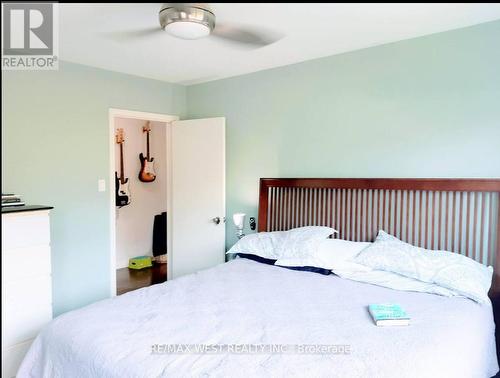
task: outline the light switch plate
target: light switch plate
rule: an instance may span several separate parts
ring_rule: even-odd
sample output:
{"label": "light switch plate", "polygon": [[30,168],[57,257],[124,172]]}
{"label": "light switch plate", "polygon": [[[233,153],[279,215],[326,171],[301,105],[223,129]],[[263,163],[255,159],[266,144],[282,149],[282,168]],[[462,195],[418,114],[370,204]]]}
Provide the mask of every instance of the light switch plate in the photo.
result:
{"label": "light switch plate", "polygon": [[98,192],[105,192],[106,190],[106,181],[103,179],[99,179],[98,182]]}

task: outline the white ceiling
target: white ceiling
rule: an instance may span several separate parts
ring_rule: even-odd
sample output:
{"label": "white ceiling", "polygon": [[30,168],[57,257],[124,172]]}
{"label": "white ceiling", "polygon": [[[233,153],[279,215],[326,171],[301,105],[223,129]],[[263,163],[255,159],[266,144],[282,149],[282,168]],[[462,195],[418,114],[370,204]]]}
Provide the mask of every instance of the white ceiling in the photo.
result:
{"label": "white ceiling", "polygon": [[257,71],[373,46],[500,19],[500,4],[359,4],[253,3],[211,3],[218,22],[228,22],[268,29],[283,34],[284,38],[273,44],[259,49],[250,49],[222,42],[212,37],[193,41],[179,40],[163,32],[145,37],[127,39],[119,38],[121,32],[157,26],[160,4],[60,4],[60,59],[106,69],[175,83],[188,84],[203,82]]}

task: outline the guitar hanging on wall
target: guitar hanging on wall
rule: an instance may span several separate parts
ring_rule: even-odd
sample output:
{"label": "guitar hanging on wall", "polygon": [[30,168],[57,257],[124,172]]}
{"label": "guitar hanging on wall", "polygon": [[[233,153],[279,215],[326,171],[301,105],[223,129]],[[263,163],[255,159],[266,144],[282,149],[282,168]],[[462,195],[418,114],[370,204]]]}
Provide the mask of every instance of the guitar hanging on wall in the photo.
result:
{"label": "guitar hanging on wall", "polygon": [[143,128],[143,133],[146,133],[147,149],[147,153],[145,157],[143,153],[140,153],[139,157],[141,164],[141,169],[139,173],[138,177],[140,181],[148,183],[148,182],[152,182],[156,179],[156,175],[154,169],[153,162],[154,158],[150,157],[150,149],[149,151],[150,144],[149,139],[151,130],[149,120]]}
{"label": "guitar hanging on wall", "polygon": [[118,128],[116,132],[116,142],[119,146],[120,150],[120,177],[118,177],[118,174],[115,170],[115,198],[116,206],[120,207],[125,206],[130,204],[130,200],[131,198],[129,190],[129,179],[124,176],[123,148],[124,140],[124,132],[122,128]]}

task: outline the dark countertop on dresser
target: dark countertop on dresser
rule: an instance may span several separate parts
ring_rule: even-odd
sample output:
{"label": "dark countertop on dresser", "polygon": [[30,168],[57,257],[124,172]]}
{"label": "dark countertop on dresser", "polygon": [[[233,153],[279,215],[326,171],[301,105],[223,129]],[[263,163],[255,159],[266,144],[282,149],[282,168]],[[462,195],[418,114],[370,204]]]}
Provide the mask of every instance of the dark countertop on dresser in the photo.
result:
{"label": "dark countertop on dresser", "polygon": [[14,206],[2,207],[2,214],[13,213],[32,211],[49,210],[53,209],[53,207],[52,206],[40,205],[25,205],[23,206]]}

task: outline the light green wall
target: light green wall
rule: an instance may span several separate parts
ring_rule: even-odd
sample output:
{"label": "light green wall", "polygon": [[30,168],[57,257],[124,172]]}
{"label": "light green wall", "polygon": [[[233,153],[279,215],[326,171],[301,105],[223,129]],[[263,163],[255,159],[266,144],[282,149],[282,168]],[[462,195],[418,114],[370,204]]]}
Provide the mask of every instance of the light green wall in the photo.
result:
{"label": "light green wall", "polygon": [[[110,284],[109,231],[109,192],[97,193],[97,182],[99,178],[108,178],[109,166],[108,109],[116,108],[171,114],[183,116],[186,110],[184,87],[112,72],[62,62],[59,71],[34,72],[2,71],[2,192],[13,192],[22,194],[27,203],[53,205],[52,230],[54,313],[58,314],[108,296]],[[114,190],[114,183],[107,182],[107,190]]]}
{"label": "light green wall", "polygon": [[[265,71],[187,87],[188,117],[226,116],[227,123],[227,214],[242,211],[252,216],[257,214],[259,177],[500,177],[500,20],[482,25],[381,46]],[[227,223],[228,246],[235,241],[233,224]]]}
{"label": "light green wall", "polygon": [[[28,202],[54,205],[52,232],[54,284],[54,309],[57,314],[109,296],[109,193],[97,193],[97,180],[108,176],[108,111],[109,107],[181,115],[191,118],[225,116],[227,121],[227,216],[239,210],[256,216],[259,177],[500,177],[500,21],[368,49],[199,85],[184,87],[63,62],[58,72],[2,72],[2,191],[20,192]],[[232,223],[227,222],[228,246],[235,241]]]}

